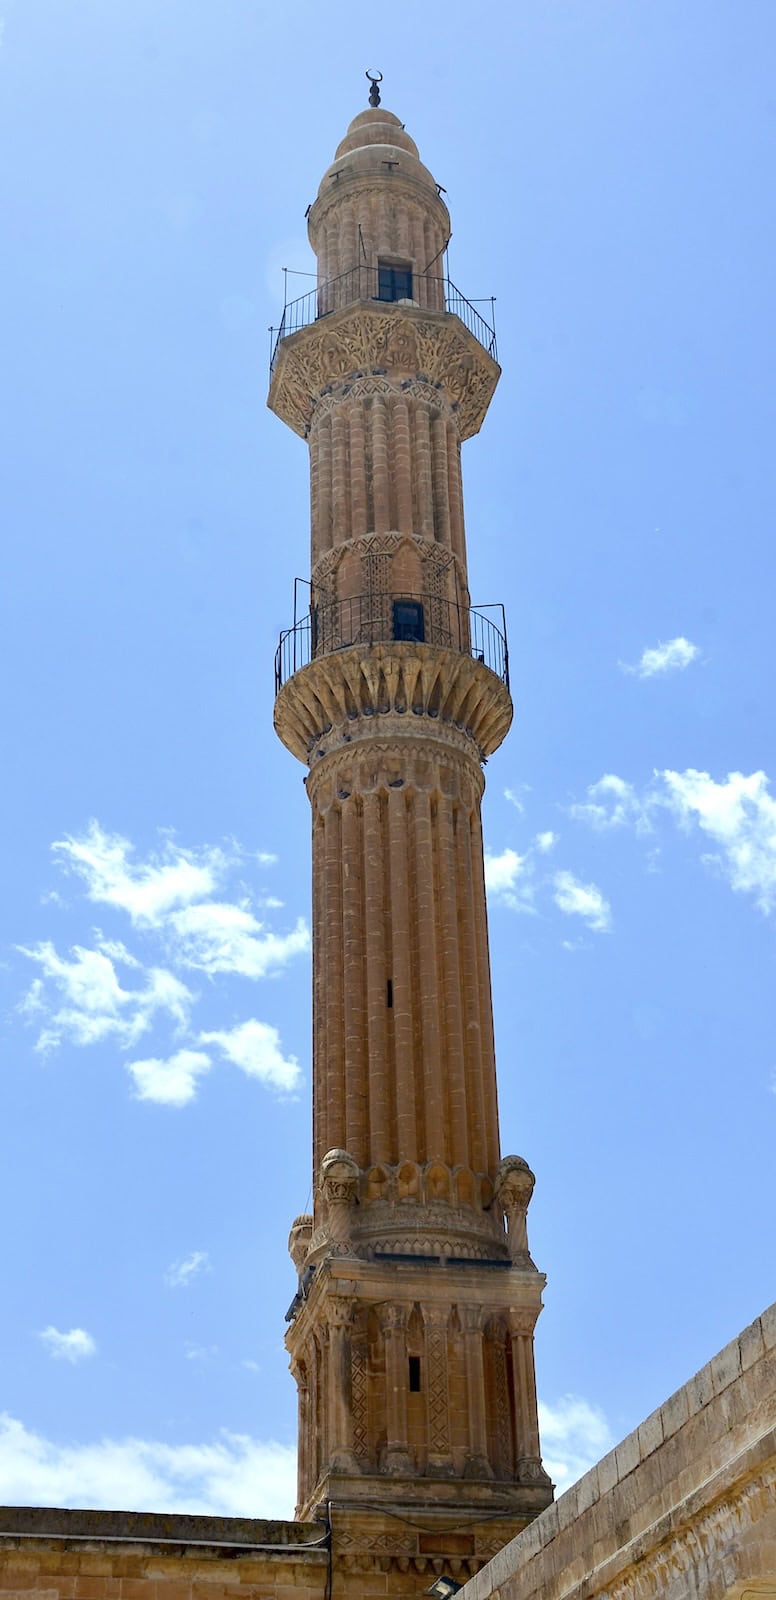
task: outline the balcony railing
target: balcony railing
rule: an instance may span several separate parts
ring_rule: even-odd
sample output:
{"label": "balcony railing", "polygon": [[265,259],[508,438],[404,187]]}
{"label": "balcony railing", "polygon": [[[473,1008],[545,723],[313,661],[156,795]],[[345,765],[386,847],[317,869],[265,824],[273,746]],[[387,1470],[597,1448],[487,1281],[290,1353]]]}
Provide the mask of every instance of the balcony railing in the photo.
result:
{"label": "balcony railing", "polygon": [[[315,659],[357,645],[370,645],[395,641],[442,647],[465,654],[484,664],[509,687],[509,665],[504,608],[500,603],[476,608],[432,595],[402,592],[395,594],[376,593],[335,600],[320,600],[307,615],[281,634],[275,658],[275,684],[276,694],[290,677]],[[497,614],[499,626],[486,612]]]}
{"label": "balcony railing", "polygon": [[[427,310],[445,310],[458,316],[468,330],[496,361],[497,357],[495,326],[486,320],[447,277],[412,274],[412,300],[398,302],[394,295],[381,293],[382,283],[380,269],[361,264],[333,279],[328,280],[294,301],[286,303],[279,328],[270,328],[271,344],[270,376],[273,371],[279,347],[283,339],[316,321],[355,302],[370,301],[386,304],[411,304]],[[491,298],[486,301],[494,325],[495,321],[495,300]]]}

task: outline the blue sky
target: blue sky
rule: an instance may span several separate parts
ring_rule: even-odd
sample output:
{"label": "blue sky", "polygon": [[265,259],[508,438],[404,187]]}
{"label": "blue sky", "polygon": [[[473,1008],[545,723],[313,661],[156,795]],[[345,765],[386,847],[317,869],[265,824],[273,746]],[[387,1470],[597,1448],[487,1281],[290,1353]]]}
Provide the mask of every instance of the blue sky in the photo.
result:
{"label": "blue sky", "polygon": [[306,450],[264,407],[269,326],[282,306],[282,266],[310,270],[303,214],[349,120],[365,103],[365,67],[383,69],[385,105],[402,116],[447,195],[453,219],[450,274],[470,298],[495,294],[503,376],[483,432],[463,452],[472,597],[507,605],[516,721],[488,768],[485,819],[503,1143],[535,1168],[531,1247],[549,1282],[536,1347],[546,1456],[561,1485],[640,1420],[773,1298],[776,889],[773,576],[773,5],[682,0],[530,0],[479,9],[433,0],[407,18],[358,6],[277,8],[245,0],[0,0],[4,557],[2,1011],[0,1015],[4,1306],[0,1326],[0,1499],[288,1515],[293,1501],[294,1392],[282,1346],[283,1314],[295,1287],[285,1239],[310,1190],[309,820],[301,770],[272,735],[273,651],[308,560]]}

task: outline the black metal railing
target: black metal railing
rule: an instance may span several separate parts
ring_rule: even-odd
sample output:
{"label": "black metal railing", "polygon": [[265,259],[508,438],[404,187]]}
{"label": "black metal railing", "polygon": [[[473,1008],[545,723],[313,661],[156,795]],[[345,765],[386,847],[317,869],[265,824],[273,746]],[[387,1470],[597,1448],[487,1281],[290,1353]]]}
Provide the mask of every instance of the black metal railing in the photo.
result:
{"label": "black metal railing", "polygon": [[[373,301],[385,304],[412,304],[424,309],[451,312],[458,317],[493,359],[497,359],[495,326],[487,321],[447,277],[412,273],[412,297],[398,302],[393,293],[387,294],[381,269],[360,264],[335,278],[328,280],[297,299],[286,303],[279,328],[270,328],[272,350],[270,364],[270,375],[273,371],[279,347],[283,339],[333,312],[358,301]],[[495,300],[491,297],[487,302],[494,325]]]}
{"label": "black metal railing", "polygon": [[[433,595],[404,592],[387,594],[375,593],[335,600],[319,599],[307,615],[281,633],[275,659],[275,692],[295,673],[319,657],[357,645],[370,645],[395,641],[442,647],[468,655],[484,664],[509,687],[509,666],[504,605],[495,604],[477,608]],[[500,627],[486,612],[497,612]]]}

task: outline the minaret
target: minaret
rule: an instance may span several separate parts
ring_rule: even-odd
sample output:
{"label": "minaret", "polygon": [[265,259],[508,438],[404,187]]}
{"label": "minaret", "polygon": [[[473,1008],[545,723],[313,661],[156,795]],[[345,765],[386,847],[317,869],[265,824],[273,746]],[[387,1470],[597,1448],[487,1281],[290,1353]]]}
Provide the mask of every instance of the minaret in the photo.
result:
{"label": "minaret", "polygon": [[[535,1179],[523,1159],[500,1153],[481,824],[482,764],[502,742],[512,718],[503,612],[470,604],[460,460],[460,444],[479,430],[499,376],[493,331],[446,279],[443,262],[451,224],[441,191],[398,118],[381,107],[375,79],[368,109],[353,119],[309,211],[309,235],[319,264],[317,289],[286,309],[273,360],[269,406],[309,444],[311,484],[310,611],[280,638],[275,727],[286,747],[307,766],[313,842],[313,1215],[296,1219],[289,1244],[300,1277],[286,1341],[299,1393],[299,1517],[334,1511],[335,1548],[366,1561],[370,1549],[392,1561],[474,1568],[550,1501],[553,1490],[540,1462],[532,1337],[544,1283],[528,1252],[526,1214]],[[415,1593],[418,1576],[395,1589]]]}

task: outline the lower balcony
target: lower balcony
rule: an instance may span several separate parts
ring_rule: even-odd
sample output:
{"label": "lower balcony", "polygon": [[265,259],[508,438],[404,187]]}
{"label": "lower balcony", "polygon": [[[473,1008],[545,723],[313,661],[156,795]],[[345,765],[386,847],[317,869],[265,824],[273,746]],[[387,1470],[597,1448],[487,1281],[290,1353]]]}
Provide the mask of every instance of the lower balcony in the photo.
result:
{"label": "lower balcony", "polygon": [[317,659],[354,646],[399,643],[439,647],[466,655],[486,666],[509,689],[509,665],[504,608],[500,603],[477,608],[434,595],[401,592],[393,594],[376,593],[331,600],[320,599],[305,616],[281,633],[275,659],[275,689],[277,694],[290,677]]}

